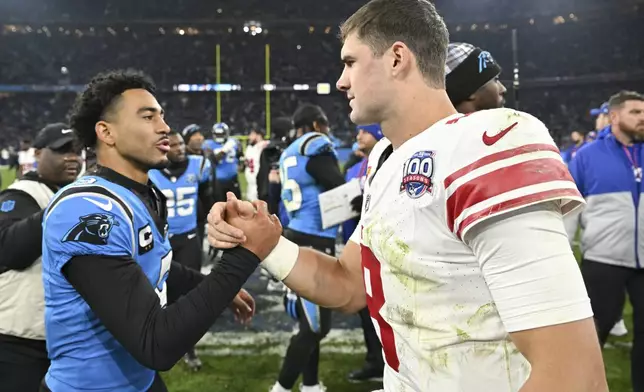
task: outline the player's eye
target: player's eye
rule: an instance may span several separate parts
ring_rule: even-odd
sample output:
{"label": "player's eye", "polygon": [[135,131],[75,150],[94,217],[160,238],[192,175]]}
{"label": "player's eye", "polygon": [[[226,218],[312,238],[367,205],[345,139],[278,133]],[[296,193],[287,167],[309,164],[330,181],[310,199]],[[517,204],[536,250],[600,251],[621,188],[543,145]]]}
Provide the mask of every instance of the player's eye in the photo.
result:
{"label": "player's eye", "polygon": [[148,116],[144,116],[143,118],[149,121],[150,121],[155,117],[152,115],[146,115]]}

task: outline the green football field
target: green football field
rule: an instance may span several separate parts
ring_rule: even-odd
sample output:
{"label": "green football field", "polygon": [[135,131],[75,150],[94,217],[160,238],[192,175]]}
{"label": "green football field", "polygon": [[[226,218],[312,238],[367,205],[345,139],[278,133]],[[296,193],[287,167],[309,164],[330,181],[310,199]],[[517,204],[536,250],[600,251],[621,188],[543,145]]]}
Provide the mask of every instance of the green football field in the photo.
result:
{"label": "green football field", "polygon": [[[181,362],[163,376],[171,392],[266,392],[275,381],[281,364],[281,353],[287,341],[286,336],[283,342],[279,343],[272,342],[251,344],[238,342],[233,339],[215,346],[202,346],[198,350],[205,366],[197,373],[191,372]],[[329,392],[367,392],[378,388],[378,384],[351,384],[345,380],[348,372],[361,366],[364,356],[362,346],[359,341],[340,347],[336,343],[323,345],[320,367],[320,378],[328,388]],[[625,320],[630,334],[621,338],[612,338],[604,351],[604,358],[611,392],[630,392],[630,348],[632,340],[632,309],[628,303],[625,310]],[[7,170],[1,170],[3,188],[13,181],[14,175]],[[246,186],[240,175],[242,190]]]}

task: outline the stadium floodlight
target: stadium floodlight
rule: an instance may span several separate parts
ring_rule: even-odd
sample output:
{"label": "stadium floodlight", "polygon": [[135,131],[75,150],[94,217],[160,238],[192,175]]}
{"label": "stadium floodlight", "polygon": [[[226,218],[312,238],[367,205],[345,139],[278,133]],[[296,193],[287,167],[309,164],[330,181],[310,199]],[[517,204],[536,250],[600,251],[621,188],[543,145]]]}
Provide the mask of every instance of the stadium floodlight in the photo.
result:
{"label": "stadium floodlight", "polygon": [[248,33],[253,36],[260,34],[264,31],[261,22],[260,22],[252,20],[244,23],[243,28],[244,33]]}

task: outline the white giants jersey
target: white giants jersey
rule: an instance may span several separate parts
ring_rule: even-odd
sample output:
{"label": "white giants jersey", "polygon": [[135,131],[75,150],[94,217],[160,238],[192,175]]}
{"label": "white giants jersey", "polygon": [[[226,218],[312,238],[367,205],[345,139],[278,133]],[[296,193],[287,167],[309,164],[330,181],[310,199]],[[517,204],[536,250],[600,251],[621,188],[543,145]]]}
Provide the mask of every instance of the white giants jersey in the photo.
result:
{"label": "white giants jersey", "polygon": [[584,203],[544,124],[528,114],[508,109],[494,109],[469,115],[457,114],[441,121],[393,151],[387,138],[378,143],[369,158],[361,227],[351,239],[361,244],[362,263],[369,310],[382,344],[386,365],[384,380],[385,391],[460,392],[517,392],[530,374],[530,365],[510,340],[508,332],[518,330],[511,317],[499,313],[473,250],[463,240],[468,230],[490,217],[545,201],[557,202],[564,214]]}
{"label": "white giants jersey", "polygon": [[266,141],[261,141],[253,145],[247,145],[244,153],[245,161],[245,178],[247,183],[246,194],[246,199],[251,201],[258,200],[257,179],[257,174],[259,170],[261,152],[268,142]]}

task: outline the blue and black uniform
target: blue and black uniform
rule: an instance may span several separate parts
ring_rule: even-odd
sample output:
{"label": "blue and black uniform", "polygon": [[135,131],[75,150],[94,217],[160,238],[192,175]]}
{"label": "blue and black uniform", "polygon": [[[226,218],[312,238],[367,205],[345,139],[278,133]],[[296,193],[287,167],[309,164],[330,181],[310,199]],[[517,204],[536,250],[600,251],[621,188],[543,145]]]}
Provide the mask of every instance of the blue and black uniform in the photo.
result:
{"label": "blue and black uniform", "polygon": [[203,239],[198,232],[198,207],[200,202],[208,211],[212,204],[209,191],[211,176],[211,170],[210,161],[200,156],[188,156],[186,160],[174,164],[164,170],[149,170],[149,178],[159,188],[166,198],[170,239],[175,261],[199,271],[201,267],[202,251],[201,243]]}
{"label": "blue and black uniform", "polygon": [[168,237],[166,198],[151,182],[144,186],[110,169],[99,166],[93,174],[82,178],[58,192],[45,212],[43,224],[43,277],[45,296],[45,323],[48,350],[51,363],[42,390],[61,391],[167,391],[157,371],[169,370],[204,334],[227,307],[259,263],[259,258],[242,247],[224,253],[221,261],[207,277],[172,261],[172,251]]}
{"label": "blue and black uniform", "polygon": [[215,166],[215,175],[216,179],[215,190],[215,201],[226,201],[226,192],[233,192],[237,197],[241,199],[241,193],[238,180],[238,171],[240,151],[239,145],[234,138],[229,138],[223,144],[211,139],[205,141],[203,147],[205,151],[212,151],[211,155],[211,160]]}
{"label": "blue and black uniform", "polygon": [[[289,219],[288,225],[284,232],[284,236],[298,245],[312,248],[335,257],[335,245],[338,227],[323,228],[318,197],[320,193],[344,184],[344,179],[339,169],[335,150],[331,141],[325,134],[311,132],[303,135],[286,148],[280,158],[281,198]],[[287,311],[299,321],[299,332],[291,339],[278,380],[281,385],[288,389],[292,388],[301,373],[303,376],[303,382],[305,386],[318,384],[319,343],[328,333],[331,327],[331,310],[320,307],[302,298],[295,297],[291,294],[286,300]]]}

